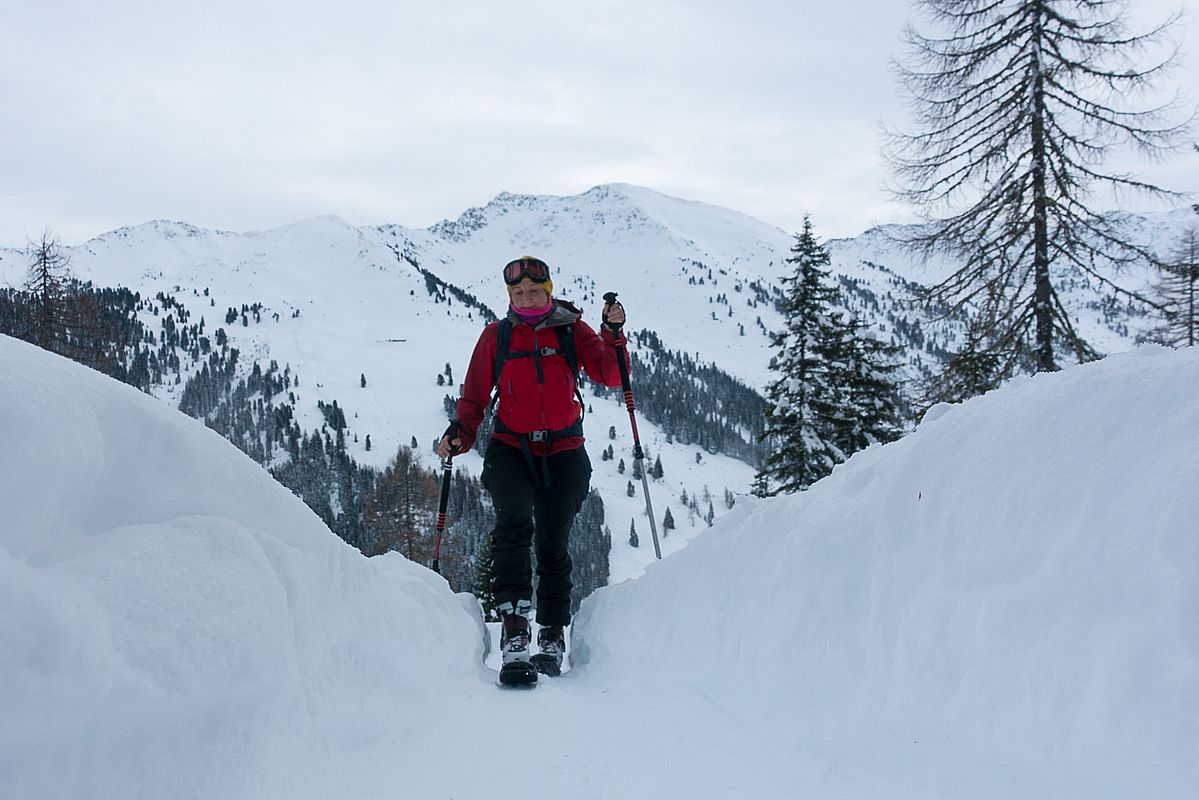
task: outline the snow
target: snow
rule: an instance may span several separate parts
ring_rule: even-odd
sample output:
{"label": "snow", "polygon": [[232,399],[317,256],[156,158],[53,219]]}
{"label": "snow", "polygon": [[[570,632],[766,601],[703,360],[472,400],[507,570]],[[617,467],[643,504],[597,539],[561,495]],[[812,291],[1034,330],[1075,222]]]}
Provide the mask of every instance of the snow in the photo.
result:
{"label": "snow", "polygon": [[1152,348],[1021,381],[961,405],[941,407],[905,440],[861,452],[803,495],[739,502],[733,511],[639,576],[589,597],[572,631],[573,669],[531,691],[500,690],[482,663],[484,630],[470,597],[453,595],[439,576],[394,554],[367,560],[330,533],[308,509],[220,437],[154,399],[15,340],[0,337],[0,503],[0,796],[18,798],[468,798],[516,796],[702,798],[747,797],[1192,797],[1199,784],[1199,547],[1197,354]]}
{"label": "snow", "polygon": [[[239,352],[242,378],[256,361],[265,369],[273,359],[301,380],[294,393],[297,420],[305,431],[318,430],[325,420],[317,404],[337,402],[346,415],[348,447],[356,463],[381,469],[415,438],[415,455],[428,470],[438,468],[430,446],[446,426],[443,398],[457,389],[435,383],[448,362],[460,382],[483,322],[479,313],[458,301],[437,303],[409,259],[500,313],[507,299],[496,270],[513,255],[531,251],[549,260],[558,296],[579,302],[590,325],[597,326],[604,291],[618,290],[634,332],[648,327],[671,350],[686,352],[762,391],[771,379],[769,332],[784,325],[770,301],[751,303],[753,285],[776,288],[794,241],[790,234],[726,208],[679,199],[629,184],[609,184],[569,197],[504,194],[452,221],[422,231],[397,225],[361,228],[335,216],[316,217],[272,230],[242,233],[206,230],[181,222],[159,220],[114,231],[67,250],[74,273],[98,286],[124,286],[150,299],[161,291],[176,298],[210,332],[222,326]],[[893,240],[903,229],[891,226],[829,243],[834,276],[855,283],[865,293],[847,300],[883,340],[891,338],[895,318],[916,327],[929,344],[954,347],[961,321],[935,320],[909,306],[904,281],[933,282],[953,270],[952,258],[916,259]],[[636,577],[654,560],[643,496],[626,497],[629,475],[617,473],[620,458],[632,467],[631,430],[621,397],[601,401],[588,394],[587,430],[594,470],[592,484],[602,498],[614,543],[610,560],[612,583]],[[666,473],[650,487],[659,529],[668,507],[679,528],[661,541],[667,557],[707,527],[703,519],[688,514],[679,498],[711,492],[715,517],[725,514],[724,491],[748,492],[755,468],[725,456],[711,454],[671,440],[642,413],[637,422],[650,463],[660,456]],[[1104,352],[1122,351],[1150,320],[1118,314],[1108,321],[1094,291],[1074,286],[1066,300],[1085,336]],[[1132,238],[1162,248],[1192,214],[1186,210],[1129,219]],[[0,283],[20,284],[28,255],[0,247]],[[921,345],[909,347],[905,359],[908,378],[939,362]],[[224,324],[226,309],[262,303],[261,322]],[[177,407],[182,386],[170,382],[153,390],[159,399]],[[477,478],[482,460],[473,452],[455,461]],[[643,545],[635,549],[627,545],[630,523],[634,522]],[[157,333],[162,320],[144,311],[142,320]],[[617,458],[601,462],[599,451],[612,443]],[[1128,275],[1130,286],[1146,286],[1149,275]],[[610,426],[618,432],[615,442],[605,438]],[[634,393],[642,386],[634,370]],[[712,302],[724,294],[727,305]]]}
{"label": "snow", "polygon": [[[567,198],[505,194],[462,217],[482,224],[461,242],[438,235],[445,225],[424,232],[398,226],[356,227],[335,216],[318,217],[264,232],[236,233],[206,231],[180,222],[156,221],[115,231],[69,249],[72,271],[99,286],[125,286],[150,299],[160,292],[176,297],[209,332],[223,326],[245,374],[256,361],[265,369],[272,359],[301,379],[294,392],[297,418],[304,431],[319,429],[325,420],[317,404],[338,402],[348,421],[348,448],[357,463],[381,469],[416,438],[415,455],[427,470],[439,467],[430,445],[447,426],[443,397],[456,395],[457,386],[439,386],[435,379],[449,362],[456,382],[461,382],[484,320],[460,301],[434,303],[423,276],[397,250],[502,314],[508,299],[497,271],[512,255],[530,249],[551,261],[558,296],[579,302],[590,325],[598,328],[602,291],[617,289],[637,330],[651,327],[671,349],[703,350],[703,363],[719,360],[728,371],[761,383],[769,361],[765,335],[750,323],[760,313],[772,328],[781,325],[773,309],[737,306],[742,318],[711,320],[710,296],[737,280],[770,279],[767,264],[790,239],[782,232],[730,210],[673,198],[633,186],[612,185]],[[622,397],[599,400],[587,392],[586,432],[592,445],[593,487],[603,500],[614,543],[609,567],[612,582],[635,577],[654,559],[643,497],[625,494],[630,475],[617,473],[620,458],[632,469],[632,434]],[[650,486],[659,529],[668,506],[679,527],[662,541],[666,555],[707,527],[677,500],[682,494],[715,496],[714,515],[725,513],[724,490],[748,491],[755,469],[747,463],[705,452],[697,464],[697,447],[673,442],[641,413],[637,422],[650,463],[661,456],[666,474]],[[680,259],[685,256],[729,272],[702,286],[687,285]],[[261,322],[224,324],[226,309],[262,303]],[[478,478],[483,460],[474,452],[456,459],[456,466]],[[178,407],[181,387],[170,382],[153,390],[160,399]],[[23,270],[25,255],[0,248],[0,281],[5,276],[6,255]],[[634,521],[644,544],[635,549],[627,545],[629,525]],[[746,322],[747,337],[726,335],[736,321]],[[611,443],[617,454],[611,462],[601,461],[598,452]],[[655,303],[650,288],[670,295],[671,303]],[[146,313],[142,319],[156,333],[162,321]],[[618,432],[614,442],[605,437],[610,426]]]}

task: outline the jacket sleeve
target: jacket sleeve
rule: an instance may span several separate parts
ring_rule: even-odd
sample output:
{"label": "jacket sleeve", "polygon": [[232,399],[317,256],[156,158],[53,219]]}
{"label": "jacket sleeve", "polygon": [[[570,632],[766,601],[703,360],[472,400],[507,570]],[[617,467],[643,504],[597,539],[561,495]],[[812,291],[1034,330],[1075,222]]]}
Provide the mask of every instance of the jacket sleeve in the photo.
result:
{"label": "jacket sleeve", "polygon": [[608,386],[617,387],[622,383],[617,360],[617,347],[625,345],[626,341],[623,332],[618,336],[606,328],[602,328],[599,334],[580,319],[575,326],[576,347],[581,365],[591,379]]}
{"label": "jacket sleeve", "polygon": [[468,451],[474,443],[495,383],[494,370],[497,325],[493,323],[486,327],[478,340],[470,361],[463,387],[462,395],[458,401],[457,414],[462,442],[461,452]]}

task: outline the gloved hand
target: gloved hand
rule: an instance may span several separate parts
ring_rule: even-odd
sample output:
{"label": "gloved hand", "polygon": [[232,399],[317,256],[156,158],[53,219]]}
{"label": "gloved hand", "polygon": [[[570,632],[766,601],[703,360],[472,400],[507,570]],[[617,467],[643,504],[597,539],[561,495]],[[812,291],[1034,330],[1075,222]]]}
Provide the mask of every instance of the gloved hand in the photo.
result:
{"label": "gloved hand", "polygon": [[623,307],[616,299],[616,293],[610,292],[604,295],[605,305],[602,312],[603,325],[607,327],[614,333],[619,333],[626,321],[625,314]]}
{"label": "gloved hand", "polygon": [[458,453],[462,443],[459,433],[459,423],[456,421],[451,421],[438,445],[437,454],[440,458],[444,460]]}

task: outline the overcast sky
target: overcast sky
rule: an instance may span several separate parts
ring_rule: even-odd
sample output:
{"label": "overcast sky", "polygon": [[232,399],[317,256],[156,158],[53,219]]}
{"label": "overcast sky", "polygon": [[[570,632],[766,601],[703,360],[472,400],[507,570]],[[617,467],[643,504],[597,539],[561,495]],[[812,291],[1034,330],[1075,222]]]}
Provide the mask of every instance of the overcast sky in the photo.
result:
{"label": "overcast sky", "polygon": [[[0,0],[0,245],[19,246],[48,226],[70,245],[117,227],[163,218],[234,231],[265,229],[328,213],[358,224],[394,223],[421,228],[486,202],[500,192],[571,195],[601,183],[624,182],[736,209],[790,231],[808,211],[823,238],[856,234],[873,224],[913,218],[885,191],[889,176],[880,154],[881,126],[910,127],[889,60],[902,54],[900,33],[912,10],[904,0],[829,2],[608,0],[438,3],[430,0],[203,0],[199,2]],[[1183,153],[1145,174],[1170,188],[1199,189],[1199,154]],[[1189,22],[1175,34],[1187,49],[1183,64],[1163,85],[1190,89],[1199,59],[1199,23]],[[1182,0],[1133,0],[1135,20],[1147,24],[1181,8]]]}

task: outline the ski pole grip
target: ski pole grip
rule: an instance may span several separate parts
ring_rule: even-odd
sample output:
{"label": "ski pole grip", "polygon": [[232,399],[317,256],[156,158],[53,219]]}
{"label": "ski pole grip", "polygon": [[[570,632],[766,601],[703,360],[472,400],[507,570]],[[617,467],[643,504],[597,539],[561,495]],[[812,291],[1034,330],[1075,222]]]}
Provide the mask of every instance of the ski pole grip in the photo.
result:
{"label": "ski pole grip", "polygon": [[[603,299],[608,306],[616,305],[620,305],[617,300],[617,292],[608,292],[604,294]],[[618,334],[625,323],[611,323],[605,317],[604,323],[614,334]]]}
{"label": "ski pole grip", "polygon": [[443,434],[443,438],[449,439],[450,453],[450,459],[459,452],[459,445],[454,444],[454,440],[460,438],[460,424],[458,420],[450,420],[449,424],[446,430]]}

